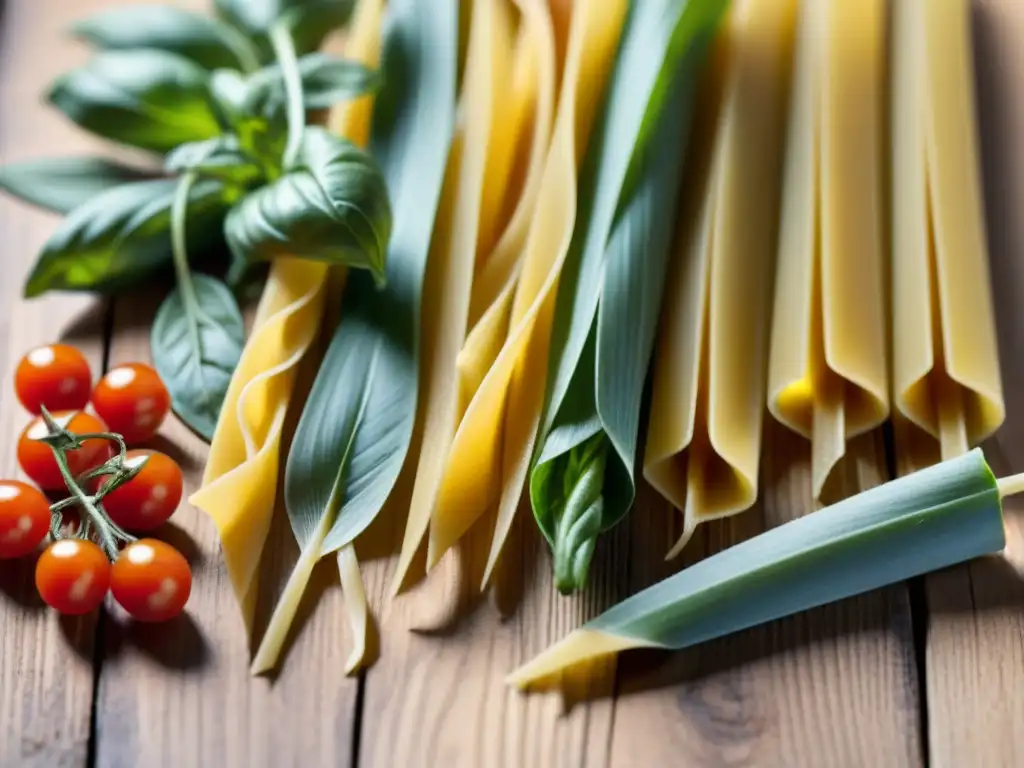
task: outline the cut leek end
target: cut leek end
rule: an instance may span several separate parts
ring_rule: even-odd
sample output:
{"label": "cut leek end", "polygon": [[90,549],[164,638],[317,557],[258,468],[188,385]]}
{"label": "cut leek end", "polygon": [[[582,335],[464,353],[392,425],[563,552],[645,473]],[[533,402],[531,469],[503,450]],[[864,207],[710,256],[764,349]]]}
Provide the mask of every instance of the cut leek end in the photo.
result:
{"label": "cut leek end", "polygon": [[549,684],[555,683],[559,674],[570,667],[603,657],[614,655],[624,650],[645,647],[657,647],[655,644],[632,638],[582,628],[574,631],[539,655],[510,674],[506,679],[506,683],[522,690],[545,687]]}

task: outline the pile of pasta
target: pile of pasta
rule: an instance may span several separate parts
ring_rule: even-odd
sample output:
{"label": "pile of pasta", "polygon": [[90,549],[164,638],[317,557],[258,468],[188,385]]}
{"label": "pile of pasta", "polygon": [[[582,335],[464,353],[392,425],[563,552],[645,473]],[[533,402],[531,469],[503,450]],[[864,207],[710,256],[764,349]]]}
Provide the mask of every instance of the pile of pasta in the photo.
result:
{"label": "pile of pasta", "polygon": [[[756,503],[765,414],[811,441],[813,493],[819,498],[851,438],[892,418],[907,468],[958,455],[991,435],[1004,419],[979,176],[967,1],[959,0],[876,0],[473,0],[462,56],[457,56],[460,10],[457,0],[359,0],[347,38],[346,56],[384,70],[384,92],[346,105],[330,117],[333,128],[356,143],[383,148],[396,221],[388,288],[364,302],[411,301],[413,324],[373,330],[392,316],[352,306],[353,286],[318,262],[275,260],[216,431],[202,486],[192,499],[217,524],[231,581],[250,630],[257,598],[258,570],[285,467],[285,502],[303,554],[256,653],[255,672],[273,667],[314,562],[336,555],[357,642],[349,669],[361,664],[368,609],[353,545],[390,499],[402,467],[414,477],[392,591],[408,583],[423,547],[429,570],[485,515],[494,516],[493,534],[481,590],[492,577],[525,489],[553,557],[557,584],[567,592],[584,584],[595,539],[626,515],[640,475],[684,514],[683,535],[668,553],[678,554],[698,523],[742,512]],[[281,440],[287,410],[302,399],[296,371],[321,335],[333,341],[293,442]],[[390,94],[388,46],[404,44],[427,70],[412,85],[435,88],[426,107],[411,93]],[[406,169],[417,162],[420,188],[390,186]],[[352,403],[316,398],[330,383]],[[651,382],[648,423],[640,424],[645,380]],[[385,100],[398,132],[373,114]],[[340,325],[327,308],[340,301]],[[423,265],[408,255],[420,243]]]}

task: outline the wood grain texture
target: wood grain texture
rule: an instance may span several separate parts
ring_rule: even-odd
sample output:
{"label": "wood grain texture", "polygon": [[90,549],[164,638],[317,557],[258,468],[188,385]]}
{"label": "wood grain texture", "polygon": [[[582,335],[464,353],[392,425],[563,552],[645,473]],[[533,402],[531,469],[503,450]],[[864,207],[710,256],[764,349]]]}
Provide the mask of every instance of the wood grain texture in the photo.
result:
{"label": "wood grain texture", "polygon": [[[1007,766],[1024,764],[1024,643],[1024,581],[1003,559],[989,557],[926,578],[928,625],[926,666],[930,757],[932,765],[952,768],[966,765]],[[997,475],[1024,471],[1024,303],[1024,143],[1024,51],[1019,43],[1024,36],[1024,6],[1016,0],[973,0],[973,17],[976,75],[988,235],[1007,418],[1002,428],[983,448]],[[1008,498],[1006,505],[1008,537],[1007,557],[1019,566],[1024,562],[1024,501]]]}
{"label": "wood grain texture", "polygon": [[[614,665],[594,666],[592,679],[581,676],[571,682],[566,691],[524,696],[506,686],[503,679],[514,668],[625,594],[625,540],[620,532],[600,543],[590,572],[597,577],[585,594],[570,599],[558,595],[550,579],[551,565],[526,502],[522,504],[497,572],[494,589],[485,597],[477,593],[490,542],[490,521],[484,520],[422,583],[392,602],[386,596],[392,580],[403,528],[394,522],[401,514],[401,501],[369,531],[369,541],[360,547],[361,556],[375,558],[366,566],[368,594],[381,624],[381,657],[366,675],[360,765],[373,768],[451,766],[509,768],[520,766],[597,766],[606,764],[608,740],[613,720]],[[399,501],[409,490],[400,486]]]}
{"label": "wood grain texture", "polygon": [[[93,643],[95,617],[64,621],[45,608],[33,588],[34,562],[34,558],[5,564],[0,573],[0,766],[83,766],[87,756],[93,679]],[[12,394],[13,373],[19,359],[31,346],[63,339],[79,346],[88,356],[95,375],[101,370],[105,306],[86,297],[65,297],[20,301],[22,282],[42,245],[54,230],[58,218],[2,196],[0,200],[0,230],[3,234],[2,274],[0,281],[0,406],[0,477],[20,476],[15,455],[16,437],[30,418]],[[75,14],[74,5],[56,0],[23,2],[3,6],[0,46],[0,164],[46,155],[84,153],[95,149],[95,143],[58,114],[42,105],[40,95],[58,73],[82,60],[85,51],[62,38],[62,30]],[[95,1],[80,6],[101,5]]]}
{"label": "wood grain texture", "polygon": [[[611,765],[760,766],[820,766],[827,755],[828,766],[908,766],[921,764],[922,739],[918,724],[918,690],[908,595],[903,584],[790,617],[682,652],[640,652],[623,656],[620,665],[611,753]],[[815,509],[810,496],[809,444],[772,422],[766,426],[761,502],[747,513],[700,527],[682,558],[690,562]],[[669,575],[681,564],[661,562],[661,555],[680,532],[681,515],[650,494],[647,505],[633,512],[630,582],[632,592]],[[882,482],[884,469],[882,441],[877,433],[854,440],[837,472],[843,496]]]}

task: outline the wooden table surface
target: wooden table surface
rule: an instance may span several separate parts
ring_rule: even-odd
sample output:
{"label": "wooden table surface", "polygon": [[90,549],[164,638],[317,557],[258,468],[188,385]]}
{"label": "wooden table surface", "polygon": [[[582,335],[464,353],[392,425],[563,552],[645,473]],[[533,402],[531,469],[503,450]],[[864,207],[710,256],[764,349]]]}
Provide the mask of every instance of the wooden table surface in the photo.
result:
{"label": "wooden table surface", "polygon": [[[384,516],[361,551],[369,596],[378,621],[379,659],[357,679],[343,675],[349,643],[340,590],[329,562],[318,570],[280,673],[269,681],[248,676],[248,647],[211,522],[185,505],[164,534],[192,559],[196,583],[187,618],[141,630],[110,616],[64,621],[42,606],[32,587],[33,562],[4,563],[0,571],[0,766],[225,766],[245,768],[300,766],[685,766],[1024,766],[1024,586],[1002,561],[977,562],[813,611],[683,653],[634,653],[557,693],[522,696],[502,684],[506,672],[612,601],[667,574],[661,555],[677,532],[680,516],[646,490],[632,516],[599,549],[591,591],[573,601],[556,596],[529,515],[522,515],[507,568],[495,594],[482,599],[462,586],[482,565],[475,535],[423,584],[394,602],[386,597],[402,528],[392,513]],[[975,0],[975,37],[988,218],[1008,415],[1007,423],[986,449],[998,471],[1024,471],[1024,64],[1024,4],[1017,0]],[[0,477],[16,474],[15,438],[26,419],[11,390],[15,362],[32,345],[64,338],[84,349],[96,370],[148,357],[148,325],[160,293],[105,303],[81,296],[20,300],[21,281],[56,219],[3,197],[0,201],[0,433]],[[39,101],[45,85],[86,54],[63,33],[71,21],[119,0],[6,0],[0,47],[0,162],[104,149]],[[692,559],[811,509],[807,444],[769,425],[761,504],[753,511],[699,532],[686,557]],[[881,432],[856,441],[842,472],[847,492],[888,479],[894,460]],[[171,418],[158,445],[184,464],[188,493],[198,485],[206,448]],[[261,592],[274,597],[297,554],[287,524],[278,516],[266,557]],[[1011,544],[1024,546],[1010,506]],[[264,624],[272,605],[260,606]]]}

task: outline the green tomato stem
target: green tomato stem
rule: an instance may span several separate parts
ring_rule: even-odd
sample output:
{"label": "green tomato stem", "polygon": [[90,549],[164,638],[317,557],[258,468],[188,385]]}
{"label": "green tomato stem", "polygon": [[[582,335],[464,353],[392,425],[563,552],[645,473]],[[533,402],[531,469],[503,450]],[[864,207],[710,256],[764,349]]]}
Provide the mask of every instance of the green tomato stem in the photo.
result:
{"label": "green tomato stem", "polygon": [[116,539],[109,520],[105,514],[100,512],[91,496],[87,495],[78,484],[69,469],[65,452],[60,449],[51,446],[60,471],[71,497],[75,499],[81,511],[85,516],[83,526],[91,522],[100,540],[100,544],[110,559],[115,560],[119,552]]}
{"label": "green tomato stem", "polygon": [[131,479],[142,468],[127,469],[123,462],[127,451],[122,435],[114,433],[88,433],[80,435],[72,433],[56,423],[47,409],[42,407],[42,417],[50,432],[44,440],[50,447],[70,497],[51,505],[51,534],[55,540],[61,539],[62,510],[73,504],[79,507],[83,516],[77,538],[90,538],[94,531],[103,550],[113,562],[119,555],[118,540],[129,542],[136,540],[111,520],[99,501],[102,496],[87,495],[81,486],[82,479],[76,479],[71,473],[67,459],[67,451],[78,449],[88,439],[103,439],[117,442],[120,449],[119,455],[101,467],[82,476],[86,479],[112,472],[113,478],[105,484],[105,492],[108,493]]}
{"label": "green tomato stem", "polygon": [[279,22],[271,29],[270,38],[276,58],[281,69],[284,81],[287,101],[288,136],[283,158],[283,166],[286,171],[293,168],[297,160],[305,127],[305,110],[302,83],[294,43],[287,23]]}

